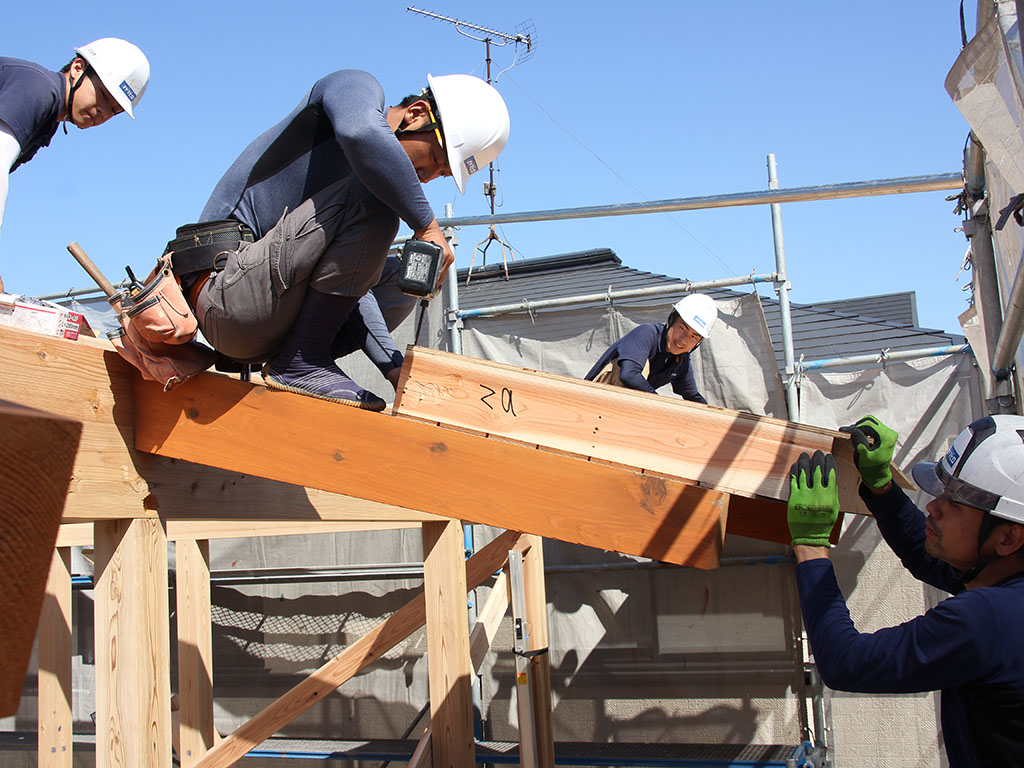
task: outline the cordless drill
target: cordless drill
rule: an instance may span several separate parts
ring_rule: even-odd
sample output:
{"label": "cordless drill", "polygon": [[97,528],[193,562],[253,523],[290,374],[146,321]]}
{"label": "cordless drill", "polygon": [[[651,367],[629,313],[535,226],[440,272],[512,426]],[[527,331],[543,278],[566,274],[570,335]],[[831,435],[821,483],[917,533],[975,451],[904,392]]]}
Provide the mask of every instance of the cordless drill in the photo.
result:
{"label": "cordless drill", "polygon": [[401,267],[397,283],[399,289],[408,295],[420,297],[420,310],[414,335],[414,344],[418,344],[426,308],[436,289],[443,263],[443,252],[440,246],[433,243],[414,239],[406,242],[399,257]]}
{"label": "cordless drill", "polygon": [[404,245],[399,259],[401,268],[397,283],[399,289],[408,295],[420,297],[427,301],[433,297],[440,276],[443,263],[443,252],[441,247],[431,242],[419,240],[409,240]]}

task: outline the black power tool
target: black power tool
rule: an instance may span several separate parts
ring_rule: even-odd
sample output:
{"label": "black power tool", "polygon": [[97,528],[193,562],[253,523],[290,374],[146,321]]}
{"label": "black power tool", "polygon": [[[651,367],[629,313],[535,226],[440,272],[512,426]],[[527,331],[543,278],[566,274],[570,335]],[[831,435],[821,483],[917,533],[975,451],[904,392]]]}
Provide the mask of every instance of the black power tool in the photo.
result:
{"label": "black power tool", "polygon": [[399,257],[401,267],[397,283],[398,288],[405,294],[420,297],[420,310],[414,335],[414,345],[418,345],[426,308],[430,299],[435,294],[443,263],[443,252],[441,247],[431,242],[412,239],[406,242]]}
{"label": "black power tool", "polygon": [[399,259],[401,268],[397,283],[399,289],[406,294],[428,299],[434,295],[443,264],[443,252],[441,247],[431,242],[418,240],[409,240],[404,245]]}

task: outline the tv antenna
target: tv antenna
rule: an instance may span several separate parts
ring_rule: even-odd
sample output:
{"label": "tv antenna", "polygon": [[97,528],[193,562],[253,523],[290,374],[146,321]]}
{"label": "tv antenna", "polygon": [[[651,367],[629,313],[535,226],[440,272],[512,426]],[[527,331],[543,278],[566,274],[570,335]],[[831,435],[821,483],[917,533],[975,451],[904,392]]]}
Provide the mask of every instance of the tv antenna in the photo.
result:
{"label": "tv antenna", "polygon": [[[501,74],[515,66],[532,58],[536,47],[535,39],[536,33],[532,21],[528,20],[518,25],[516,33],[512,34],[502,32],[465,21],[409,6],[407,10],[433,19],[451,24],[462,35],[485,44],[486,60],[486,81],[490,84],[496,83]],[[486,252],[492,242],[498,242],[502,250],[502,256],[506,279],[508,275],[506,256],[506,247],[514,262],[515,256],[512,247],[501,240],[495,232],[495,226],[491,224],[487,237],[475,245],[467,278],[467,284],[471,274],[476,253],[479,249],[486,266]],[[491,53],[492,44],[497,47],[503,47],[510,44],[516,49],[512,64],[498,72],[492,80],[491,71],[492,62]],[[484,194],[489,200],[490,211],[493,217],[495,210],[496,185],[494,179],[494,162],[489,164],[489,181],[484,184]]]}

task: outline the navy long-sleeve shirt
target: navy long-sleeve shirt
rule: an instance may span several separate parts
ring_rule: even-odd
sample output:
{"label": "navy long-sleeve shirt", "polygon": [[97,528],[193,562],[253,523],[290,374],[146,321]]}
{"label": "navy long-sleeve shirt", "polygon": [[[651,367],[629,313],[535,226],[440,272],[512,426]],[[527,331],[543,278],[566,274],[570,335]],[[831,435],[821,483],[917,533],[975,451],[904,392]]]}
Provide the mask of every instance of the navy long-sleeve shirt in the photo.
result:
{"label": "navy long-sleeve shirt", "polygon": [[288,117],[255,139],[234,162],[217,185],[201,214],[200,222],[234,218],[247,224],[260,238],[276,224],[286,210],[292,210],[329,185],[351,174],[416,232],[435,219],[412,163],[387,122],[387,107],[382,87],[371,74],[357,70],[342,70],[320,78]]}
{"label": "navy long-sleeve shirt", "polygon": [[[606,350],[584,378],[592,381],[608,363],[616,361],[620,368],[620,379],[628,388],[654,393],[660,387],[671,382],[672,390],[686,400],[701,403],[708,403],[697,388],[689,354],[673,355],[666,350],[667,326],[663,323],[650,323],[637,326]],[[649,363],[649,370],[645,379],[643,373],[643,367]]]}
{"label": "navy long-sleeve shirt", "polygon": [[833,689],[858,692],[904,693],[940,690],[943,736],[952,768],[983,766],[1024,766],[1024,574],[1008,578],[993,586],[965,589],[955,568],[925,553],[925,517],[895,484],[886,494],[875,496],[862,487],[861,494],[876,520],[881,533],[906,568],[918,579],[954,595],[924,614],[900,625],[862,634],[855,629],[829,559],[808,560],[796,566],[803,618],[822,679]]}

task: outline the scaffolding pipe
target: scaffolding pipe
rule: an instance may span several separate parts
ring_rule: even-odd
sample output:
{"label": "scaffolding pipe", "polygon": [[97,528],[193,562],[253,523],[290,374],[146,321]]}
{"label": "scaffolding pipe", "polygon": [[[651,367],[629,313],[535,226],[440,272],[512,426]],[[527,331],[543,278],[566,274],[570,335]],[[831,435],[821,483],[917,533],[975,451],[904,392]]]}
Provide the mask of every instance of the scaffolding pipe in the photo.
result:
{"label": "scaffolding pipe", "polygon": [[[778,296],[783,347],[785,379],[784,383],[789,421],[797,421],[799,417],[799,406],[794,361],[794,350],[791,312],[789,298],[790,285],[787,278],[786,261],[781,216],[781,205],[774,203],[770,204],[777,279],[774,285]],[[767,156],[769,183],[769,189],[778,190],[776,158],[773,153]]]}
{"label": "scaffolding pipe", "polygon": [[[462,354],[461,331],[461,320],[459,314],[459,300],[456,260],[450,265],[445,286],[447,308],[445,314],[445,320],[448,330],[450,342],[450,350],[455,354]],[[458,245],[458,238],[454,227],[445,226],[444,233],[454,254]],[[452,203],[445,203],[445,216],[450,220],[453,216],[453,207]]]}
{"label": "scaffolding pipe", "polygon": [[984,340],[990,369],[994,374],[994,379],[985,378],[989,388],[987,399],[999,398],[1009,374],[1001,375],[1013,356],[1016,346],[1011,349],[1009,357],[1003,363],[997,362],[999,355],[999,340],[1012,338],[1013,328],[1007,334],[999,287],[993,243],[992,224],[986,195],[985,174],[985,151],[972,132],[968,141],[964,159],[965,173],[965,185],[968,192],[968,217],[964,222],[964,232],[970,243],[974,293],[976,310],[980,317],[984,331]]}
{"label": "scaffolding pipe", "polygon": [[[962,173],[950,173],[792,188],[634,203],[562,209],[553,209],[519,213],[464,217],[451,216],[446,205],[446,217],[437,221],[442,228],[463,226],[565,220],[648,213],[658,213],[791,202],[799,202],[959,189],[963,186]],[[55,298],[67,297],[69,293],[60,293]],[[403,242],[407,238],[396,238],[396,242]]]}
{"label": "scaffolding pipe", "polygon": [[660,213],[778,203],[799,202],[921,192],[958,190],[963,187],[962,173],[954,173],[875,180],[792,188],[642,202],[573,208],[553,209],[503,214],[449,218],[437,222],[442,226],[468,226],[578,219],[650,213]]}
{"label": "scaffolding pipe", "polygon": [[899,361],[962,354],[974,354],[969,344],[959,345],[914,349],[891,352],[887,350],[883,350],[878,353],[840,358],[835,358],[806,361],[801,359],[797,365],[800,372],[812,370],[876,363],[882,364],[892,361]]}
{"label": "scaffolding pipe", "polygon": [[1024,258],[1018,264],[1017,270],[1004,312],[1003,325],[996,343],[992,363],[992,370],[997,380],[1009,379],[1014,361],[1024,333]]}
{"label": "scaffolding pipe", "polygon": [[777,279],[776,273],[772,273],[697,282],[687,281],[648,288],[613,291],[609,288],[607,292],[534,301],[524,300],[518,303],[493,306],[461,311],[457,314],[461,318],[488,316],[600,301],[611,301],[619,299],[667,295],[756,283],[773,282]]}

